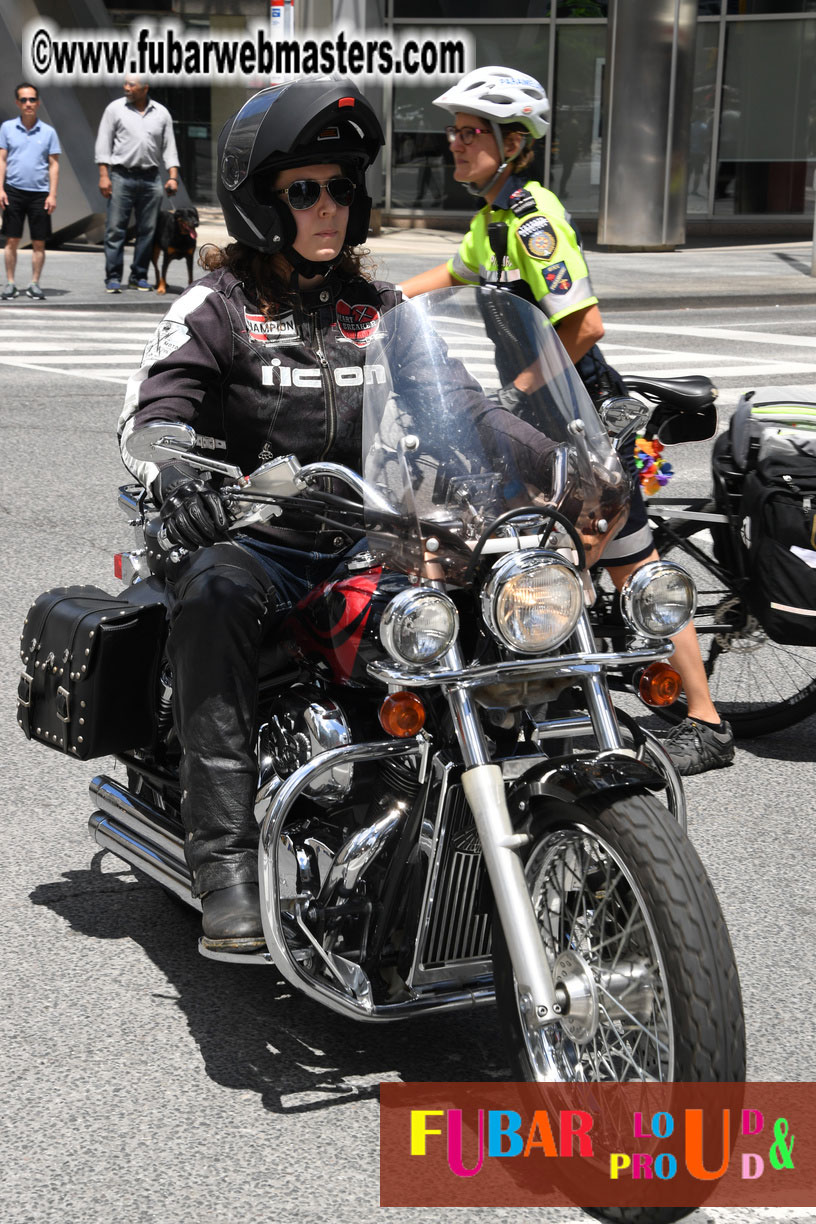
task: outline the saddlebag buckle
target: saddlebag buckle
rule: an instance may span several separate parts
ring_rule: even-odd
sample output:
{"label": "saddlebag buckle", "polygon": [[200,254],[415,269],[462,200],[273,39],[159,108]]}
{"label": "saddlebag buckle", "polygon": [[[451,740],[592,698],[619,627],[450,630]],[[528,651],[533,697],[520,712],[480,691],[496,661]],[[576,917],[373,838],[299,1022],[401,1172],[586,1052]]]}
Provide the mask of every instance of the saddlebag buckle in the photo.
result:
{"label": "saddlebag buckle", "polygon": [[64,687],[60,686],[57,690],[55,706],[56,715],[59,720],[66,724],[70,722],[70,693]]}
{"label": "saddlebag buckle", "polygon": [[21,706],[25,708],[29,708],[31,704],[33,677],[24,671],[21,674],[18,686],[18,700]]}

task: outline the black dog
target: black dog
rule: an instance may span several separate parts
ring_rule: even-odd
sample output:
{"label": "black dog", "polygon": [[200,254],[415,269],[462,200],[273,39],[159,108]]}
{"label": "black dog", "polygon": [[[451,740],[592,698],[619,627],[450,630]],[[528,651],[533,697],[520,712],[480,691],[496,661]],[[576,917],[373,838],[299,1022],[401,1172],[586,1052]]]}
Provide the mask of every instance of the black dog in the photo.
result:
{"label": "black dog", "polygon": [[[152,261],[156,275],[156,292],[161,295],[167,292],[166,276],[168,265],[172,259],[186,258],[189,285],[193,281],[193,260],[197,238],[196,229],[199,223],[199,216],[195,207],[179,208],[172,212],[165,211],[160,213],[154,238]],[[163,252],[161,275],[158,270],[159,255]]]}

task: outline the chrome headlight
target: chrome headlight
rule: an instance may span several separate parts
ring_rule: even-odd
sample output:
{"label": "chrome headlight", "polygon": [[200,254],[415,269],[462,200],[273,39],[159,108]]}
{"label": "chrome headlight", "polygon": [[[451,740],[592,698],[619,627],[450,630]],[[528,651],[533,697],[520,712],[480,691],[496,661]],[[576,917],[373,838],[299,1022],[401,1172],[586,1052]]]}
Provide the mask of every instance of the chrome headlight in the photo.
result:
{"label": "chrome headlight", "polygon": [[502,644],[517,652],[540,654],[553,650],[572,634],[583,609],[583,588],[579,575],[566,561],[554,555],[537,550],[527,550],[521,553],[509,553],[496,564],[481,593],[482,612],[489,629]]}
{"label": "chrome headlight", "polygon": [[648,637],[661,638],[672,637],[689,623],[696,609],[696,589],[692,578],[680,565],[662,560],[645,564],[628,577],[621,591],[621,605],[625,618],[636,631]]}
{"label": "chrome headlight", "polygon": [[434,663],[449,650],[457,638],[459,623],[457,610],[450,598],[442,592],[430,588],[406,589],[392,599],[384,611],[380,624],[381,643],[396,662],[416,665]]}

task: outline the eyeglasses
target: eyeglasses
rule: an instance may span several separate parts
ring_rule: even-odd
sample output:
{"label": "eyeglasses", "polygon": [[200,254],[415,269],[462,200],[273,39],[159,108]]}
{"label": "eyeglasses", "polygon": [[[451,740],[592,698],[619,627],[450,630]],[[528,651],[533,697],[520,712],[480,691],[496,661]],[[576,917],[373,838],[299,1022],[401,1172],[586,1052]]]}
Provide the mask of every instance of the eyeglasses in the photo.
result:
{"label": "eyeglasses", "polygon": [[350,207],[355,195],[356,184],[347,177],[333,177],[324,183],[311,179],[296,180],[284,188],[276,189],[274,193],[284,195],[293,210],[300,211],[312,208],[320,198],[324,187],[333,201],[340,207]]}
{"label": "eyeglasses", "polygon": [[453,144],[458,137],[465,146],[469,146],[477,136],[485,134],[492,134],[491,129],[483,129],[466,126],[459,128],[451,125],[446,127],[444,130],[449,144]]}
{"label": "eyeglasses", "polygon": [[25,104],[29,103],[31,104],[35,104],[39,102],[39,98],[35,97],[21,97],[17,99],[21,104]]}

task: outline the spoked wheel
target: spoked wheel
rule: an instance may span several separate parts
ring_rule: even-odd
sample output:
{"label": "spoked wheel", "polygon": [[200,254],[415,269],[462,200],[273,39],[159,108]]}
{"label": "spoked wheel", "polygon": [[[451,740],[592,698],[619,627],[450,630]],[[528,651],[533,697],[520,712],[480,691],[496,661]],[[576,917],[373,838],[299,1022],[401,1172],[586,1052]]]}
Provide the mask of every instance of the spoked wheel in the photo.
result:
{"label": "spoked wheel", "polygon": [[634,794],[594,809],[590,801],[574,804],[543,800],[530,825],[531,838],[525,870],[549,963],[567,1001],[562,1020],[541,1029],[527,1023],[524,1002],[519,997],[500,924],[496,923],[494,960],[497,1000],[514,1072],[520,1080],[603,1081],[741,1081],[745,1072],[744,1025],[737,969],[722,913],[710,882],[693,847],[660,803],[647,794]]}
{"label": "spoked wheel", "polygon": [[[695,622],[712,698],[721,716],[730,722],[736,736],[748,738],[787,728],[816,712],[816,647],[785,646],[771,640],[734,590],[679,545],[673,545],[662,553],[664,559],[678,563],[691,573],[698,590],[698,605]],[[685,704],[679,700],[673,707],[657,711],[673,721],[686,716]],[[710,541],[706,546],[704,538],[695,537],[695,544],[710,553]],[[726,626],[721,631],[706,631],[714,624]]]}
{"label": "spoked wheel", "polygon": [[[560,1020],[541,1028],[534,1025],[516,982],[500,923],[494,927],[494,970],[497,1005],[513,1079],[530,1082],[669,1081],[741,1082],[745,1075],[744,1022],[738,972],[722,913],[704,868],[692,846],[665,808],[649,794],[632,794],[611,802],[602,798],[573,804],[541,798],[526,827],[530,835],[525,870],[542,938],[563,1010]],[[587,1209],[599,1218],[629,1224],[667,1224],[685,1217],[693,1208],[627,1208]]]}

